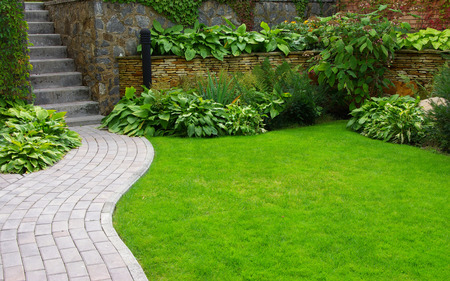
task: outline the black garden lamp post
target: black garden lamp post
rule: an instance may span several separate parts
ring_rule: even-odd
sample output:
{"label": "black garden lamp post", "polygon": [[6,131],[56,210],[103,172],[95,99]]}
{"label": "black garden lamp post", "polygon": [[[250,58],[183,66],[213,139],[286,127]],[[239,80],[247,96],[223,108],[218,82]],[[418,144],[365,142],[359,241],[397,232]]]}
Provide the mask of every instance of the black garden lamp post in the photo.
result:
{"label": "black garden lamp post", "polygon": [[149,89],[152,83],[151,62],[151,33],[149,29],[141,29],[140,34],[140,41],[142,48],[142,58],[143,78],[143,85]]}

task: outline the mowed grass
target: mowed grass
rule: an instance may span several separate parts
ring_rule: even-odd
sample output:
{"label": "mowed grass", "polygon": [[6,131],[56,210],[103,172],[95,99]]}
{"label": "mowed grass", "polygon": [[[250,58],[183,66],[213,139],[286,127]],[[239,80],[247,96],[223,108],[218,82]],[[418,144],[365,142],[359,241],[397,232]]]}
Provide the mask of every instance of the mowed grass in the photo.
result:
{"label": "mowed grass", "polygon": [[385,143],[369,139],[346,130],[344,122],[333,122],[321,125],[270,132],[260,136],[205,139],[151,138],[156,154],[150,169],[118,203],[113,225],[140,262],[150,280],[450,280],[449,213],[450,157],[408,146]]}

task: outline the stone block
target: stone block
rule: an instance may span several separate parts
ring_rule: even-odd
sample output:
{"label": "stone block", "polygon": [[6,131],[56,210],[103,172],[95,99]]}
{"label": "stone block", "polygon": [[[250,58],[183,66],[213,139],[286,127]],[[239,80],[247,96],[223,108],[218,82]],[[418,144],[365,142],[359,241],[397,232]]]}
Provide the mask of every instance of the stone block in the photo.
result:
{"label": "stone block", "polygon": [[110,33],[122,33],[125,31],[125,27],[124,26],[117,17],[118,16],[114,16],[107,22],[106,27],[106,31]]}

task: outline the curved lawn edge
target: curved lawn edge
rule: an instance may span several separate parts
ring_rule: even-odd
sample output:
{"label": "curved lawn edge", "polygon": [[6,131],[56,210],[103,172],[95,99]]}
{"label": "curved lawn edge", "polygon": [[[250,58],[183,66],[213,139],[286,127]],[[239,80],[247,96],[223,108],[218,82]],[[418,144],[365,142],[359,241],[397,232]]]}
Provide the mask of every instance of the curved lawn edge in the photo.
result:
{"label": "curved lawn edge", "polygon": [[[436,247],[441,244],[440,236],[445,229],[435,233],[432,223],[439,226],[448,214],[444,199],[448,197],[448,191],[432,183],[442,183],[450,175],[442,172],[450,167],[449,158],[411,146],[392,144],[366,138],[356,133],[346,130],[344,120],[307,127],[270,132],[263,135],[248,137],[228,137],[212,139],[193,139],[157,138],[151,139],[159,156],[152,165],[151,172],[143,176],[118,204],[113,222],[124,240],[139,260],[150,279],[165,278],[169,280],[197,280],[203,276],[210,280],[224,280],[228,278],[244,278],[253,271],[242,259],[248,258],[249,251],[239,252],[240,248],[222,248],[211,250],[216,253],[208,257],[205,249],[216,244],[224,246],[233,244],[248,238],[239,231],[226,231],[236,223],[232,218],[238,218],[239,224],[254,227],[267,223],[266,219],[279,220],[279,202],[269,200],[282,196],[283,184],[276,183],[290,173],[289,166],[284,167],[282,176],[276,178],[262,194],[254,193],[252,197],[240,197],[243,193],[254,192],[253,186],[261,185],[280,164],[279,160],[295,161],[284,156],[291,155],[292,150],[285,153],[277,148],[293,140],[306,140],[312,147],[301,146],[302,152],[291,157],[301,157],[309,164],[299,167],[306,171],[301,178],[295,178],[288,186],[300,179],[305,188],[297,190],[305,194],[306,202],[300,197],[296,199],[299,203],[320,207],[317,212],[302,218],[305,222],[312,223],[311,235],[303,235],[300,240],[311,247],[301,248],[305,257],[313,253],[320,257],[320,252],[310,238],[316,238],[324,247],[339,242],[336,246],[343,247],[343,268],[332,268],[332,264],[317,261],[307,270],[288,265],[280,271],[273,271],[270,264],[253,272],[263,278],[277,273],[286,280],[299,280],[292,277],[299,273],[305,280],[322,276],[317,267],[337,278],[349,273],[347,255],[354,255],[356,264],[359,258],[364,263],[364,251],[375,257],[372,264],[357,270],[347,277],[380,278],[440,278],[435,268],[448,261],[448,256],[423,265],[412,271],[408,267],[405,273],[400,273],[392,269],[397,263],[400,268],[411,253],[409,247],[416,245],[408,239],[417,239],[418,248],[430,253],[424,257],[418,255],[412,262],[422,262],[432,255],[439,257],[449,246]],[[243,168],[236,164],[237,159],[246,160],[246,154],[239,150],[240,146],[252,146],[244,150],[252,150],[252,158],[261,153],[263,143],[268,146],[270,153],[263,155],[265,160],[257,159],[265,162],[264,173],[258,174],[258,168],[250,169],[254,162],[246,162]],[[346,172],[355,173],[370,166],[374,168],[354,180],[356,182],[347,189],[345,175],[336,171],[342,165],[334,162],[340,159],[346,160],[350,167]],[[225,204],[237,202],[247,211],[253,212],[254,220],[248,219],[240,212],[235,212]],[[324,218],[323,225],[328,225],[330,233],[317,232],[323,236],[313,235],[317,228],[322,228],[311,219]],[[392,226],[393,231],[406,235],[402,229],[412,230],[409,238],[404,240],[390,234],[386,226]],[[435,216],[430,217],[430,222],[415,221],[415,227],[410,224],[412,220],[420,219],[422,209],[426,214],[437,212]],[[324,149],[328,152],[319,157],[320,169],[315,168],[310,156]],[[240,272],[221,263],[210,263],[211,258],[239,264]],[[394,256],[386,263],[384,254],[393,252],[383,248],[389,247],[405,255]],[[347,217],[354,225],[343,228],[333,223]],[[237,170],[244,169],[242,181],[239,172],[228,173],[224,167],[229,164]],[[440,240],[431,242],[418,232],[429,228],[429,236]],[[266,206],[274,206],[269,211],[255,212],[255,205]],[[389,182],[384,187],[372,179],[377,175]],[[308,181],[326,175],[330,175],[320,182],[308,186]],[[413,185],[421,173],[431,182],[418,182],[418,186]],[[200,231],[205,235],[188,241],[190,234]],[[382,238],[382,248],[372,248],[376,243],[373,237]],[[298,213],[283,214],[283,220],[294,219]],[[165,255],[159,253],[169,248],[181,250]],[[251,188],[245,188],[245,177],[250,175]],[[287,248],[287,254],[279,259],[281,266],[290,255]],[[332,234],[337,235],[330,243],[323,239]],[[268,248],[274,242],[269,234],[266,239]],[[403,163],[408,164],[404,172],[407,176],[395,173],[402,171]],[[364,198],[362,202],[347,200],[355,197]],[[352,240],[355,244],[345,245],[345,237]],[[408,246],[406,250],[395,248],[396,244]],[[378,230],[365,225],[379,224]],[[225,175],[217,183],[210,180]],[[365,230],[370,239],[360,237]],[[209,244],[207,238],[220,237]],[[234,235],[236,239],[229,242],[226,238]],[[338,151],[350,145],[350,151]],[[440,167],[433,168],[435,161],[440,162]],[[333,207],[332,213],[326,209],[328,204]],[[353,228],[360,230],[356,233],[347,232]],[[415,165],[417,160],[424,160],[423,164]],[[318,136],[327,138],[321,141],[314,138]],[[198,260],[201,255],[207,256],[206,260]],[[434,177],[433,170],[442,171]],[[221,192],[226,197],[214,197]],[[233,145],[222,149],[224,143]],[[237,191],[224,185],[238,187]],[[258,237],[265,231],[253,233]],[[260,248],[250,246],[256,253]],[[165,239],[162,234],[172,232]],[[194,162],[202,163],[197,169]],[[362,212],[366,216],[360,217],[358,212]],[[298,248],[300,244],[294,243],[294,248]],[[204,214],[202,210],[208,210],[208,215]],[[424,249],[422,243],[429,243]],[[329,256],[322,256],[325,262]],[[144,210],[147,205],[153,208]],[[165,206],[168,211],[161,212]],[[406,214],[408,219],[401,219]],[[327,198],[331,200],[320,203]],[[198,224],[204,220],[206,224]],[[183,247],[189,244],[193,247]]]}
{"label": "curved lawn edge", "polygon": [[[112,243],[119,251],[132,276],[134,281],[147,281],[148,279],[142,267],[139,262],[118,234],[113,225],[112,219],[117,203],[122,197],[135,183],[138,180],[149,170],[154,158],[154,149],[149,140],[141,136],[139,139],[143,141],[145,145],[147,153],[141,166],[137,169],[131,172],[128,178],[124,182],[120,189],[115,192],[111,197],[107,199],[101,211],[101,224],[104,231]],[[133,140],[136,138],[130,138]]]}

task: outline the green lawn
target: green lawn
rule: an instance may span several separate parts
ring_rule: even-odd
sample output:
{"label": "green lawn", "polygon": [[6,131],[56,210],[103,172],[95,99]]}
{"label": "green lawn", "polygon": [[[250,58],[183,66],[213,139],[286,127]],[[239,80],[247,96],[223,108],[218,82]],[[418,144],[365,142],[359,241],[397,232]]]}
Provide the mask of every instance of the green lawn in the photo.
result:
{"label": "green lawn", "polygon": [[228,137],[209,139],[151,138],[157,155],[149,170],[118,203],[114,219],[115,228],[140,262],[150,280],[450,280],[449,213],[450,157],[408,146],[385,143],[369,139],[346,130],[344,122],[334,122],[315,126],[284,130],[251,137]]}

